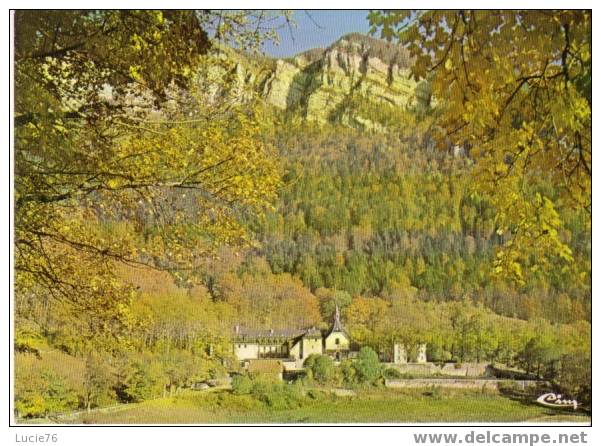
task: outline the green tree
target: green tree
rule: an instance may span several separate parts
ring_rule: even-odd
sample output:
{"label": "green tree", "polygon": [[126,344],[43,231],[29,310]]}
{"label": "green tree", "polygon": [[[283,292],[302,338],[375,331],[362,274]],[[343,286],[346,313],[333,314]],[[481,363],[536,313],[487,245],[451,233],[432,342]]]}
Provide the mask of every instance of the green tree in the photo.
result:
{"label": "green tree", "polygon": [[584,406],[590,406],[591,400],[592,377],[590,364],[591,360],[589,352],[578,352],[578,353],[562,356],[560,363],[560,369],[556,379],[559,384],[561,391],[570,396],[577,399],[580,404]]}
{"label": "green tree", "polygon": [[115,381],[115,371],[106,361],[106,357],[102,357],[95,353],[91,353],[87,356],[84,380],[84,386],[83,403],[85,408],[89,411],[94,407],[104,405],[111,401],[114,401],[116,396],[114,391]]}
{"label": "green tree", "polygon": [[319,300],[320,309],[323,320],[331,321],[332,319],[337,305],[342,311],[351,304],[352,300],[351,296],[348,292],[336,290],[334,289],[320,288],[315,291],[315,295]]}
{"label": "green tree", "polygon": [[534,372],[539,379],[545,377],[553,379],[557,372],[557,363],[560,358],[560,347],[556,335],[551,329],[545,321],[537,320],[535,323],[536,332],[534,336],[527,341],[519,355],[520,360],[527,372]]}
{"label": "green tree", "polygon": [[251,378],[247,375],[235,375],[232,380],[232,386],[233,392],[237,395],[246,395],[251,393],[253,387],[253,383]]}
{"label": "green tree", "polygon": [[347,384],[355,384],[357,380],[357,373],[356,369],[352,360],[346,359],[348,360],[343,360],[340,364],[339,368],[337,370],[340,376],[341,381]]}
{"label": "green tree", "polygon": [[166,377],[159,361],[153,361],[153,357],[149,356],[136,358],[128,364],[127,369],[123,375],[119,377],[119,383],[121,387],[117,390],[120,398],[128,402],[140,402],[161,396],[164,388],[167,377]]}
{"label": "green tree", "polygon": [[358,379],[362,382],[367,383],[373,383],[381,375],[382,369],[377,353],[369,347],[366,346],[361,348],[353,365],[356,371]]}
{"label": "green tree", "polygon": [[331,381],[335,375],[335,370],[334,361],[327,355],[310,354],[303,364],[304,368],[309,371],[311,377],[321,384],[325,384]]}
{"label": "green tree", "polygon": [[77,408],[78,402],[78,396],[76,390],[67,385],[64,379],[55,373],[50,369],[44,369],[41,374],[32,376],[33,379],[25,381],[21,380],[17,382],[16,387],[15,408],[19,416],[24,418],[45,416],[49,414],[54,414],[63,413]]}

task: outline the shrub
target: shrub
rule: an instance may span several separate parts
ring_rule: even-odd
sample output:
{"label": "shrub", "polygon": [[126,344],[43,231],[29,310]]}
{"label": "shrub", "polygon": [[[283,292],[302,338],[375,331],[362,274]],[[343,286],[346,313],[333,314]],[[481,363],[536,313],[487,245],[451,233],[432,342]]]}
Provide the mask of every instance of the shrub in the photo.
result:
{"label": "shrub", "polygon": [[328,355],[315,355],[311,354],[304,363],[304,365],[307,370],[316,381],[322,384],[330,382],[335,378],[335,368],[333,360]]}
{"label": "shrub", "polygon": [[114,388],[117,383],[115,374],[113,369],[109,364],[106,358],[94,353],[90,353],[87,358],[84,380],[84,386],[82,398],[83,405],[89,410],[94,407],[98,407],[109,404],[115,401],[116,394]]}
{"label": "shrub", "polygon": [[77,408],[78,402],[77,393],[65,383],[64,379],[47,368],[39,375],[32,376],[29,381],[21,383],[16,387],[15,408],[20,416],[26,418],[47,416],[49,414],[66,412]]}
{"label": "shrub", "polygon": [[361,349],[354,364],[354,367],[357,373],[359,380],[364,383],[373,383],[377,378],[381,376],[381,365],[377,353],[371,348],[366,346]]}
{"label": "shrub", "polygon": [[304,366],[305,370],[311,370],[316,361],[317,357],[322,356],[318,354],[310,354],[305,360],[303,363],[303,368]]}
{"label": "shrub", "polygon": [[443,394],[442,390],[440,386],[431,386],[428,390],[424,392],[424,395],[432,398],[438,400],[442,399]]}
{"label": "shrub", "polygon": [[269,407],[277,410],[293,408],[301,405],[303,399],[302,392],[298,384],[287,385],[261,376],[257,376],[251,379],[252,387],[250,393],[255,399],[264,403]]}
{"label": "shrub", "polygon": [[252,390],[253,386],[253,382],[251,378],[247,375],[235,375],[232,380],[232,389],[234,394],[239,395],[243,395],[250,394]]}
{"label": "shrub", "polygon": [[311,399],[312,400],[317,400],[324,399],[326,395],[327,394],[323,392],[325,391],[314,389],[310,389],[307,393],[307,397]]}
{"label": "shrub", "polygon": [[341,375],[342,379],[345,384],[352,385],[357,382],[357,372],[352,361],[348,360],[345,360],[341,362],[337,372]]}
{"label": "shrub", "polygon": [[44,342],[40,335],[34,332],[29,331],[21,329],[17,329],[15,336],[15,351],[23,353],[30,353],[34,354],[38,358],[40,358],[40,348],[44,346]]}
{"label": "shrub", "polygon": [[440,345],[436,343],[427,343],[427,357],[430,362],[442,362],[446,360],[448,355],[444,353],[446,353]]}
{"label": "shrub", "polygon": [[506,380],[498,383],[498,389],[500,393],[507,395],[517,395],[522,393],[522,388],[515,382],[511,380]]}
{"label": "shrub", "polygon": [[578,400],[583,405],[588,407],[591,403],[591,397],[592,379],[590,363],[590,355],[578,352],[576,353],[562,357],[560,362],[561,366],[557,378],[557,382],[558,390]]}
{"label": "shrub", "polygon": [[385,368],[383,372],[384,378],[389,379],[398,379],[403,377],[403,374],[398,369],[394,368]]}
{"label": "shrub", "polygon": [[166,383],[166,377],[162,371],[159,363],[148,360],[148,358],[137,358],[127,365],[124,371],[122,369],[122,375],[118,388],[118,395],[121,401],[130,402],[138,402],[154,398],[160,396]]}

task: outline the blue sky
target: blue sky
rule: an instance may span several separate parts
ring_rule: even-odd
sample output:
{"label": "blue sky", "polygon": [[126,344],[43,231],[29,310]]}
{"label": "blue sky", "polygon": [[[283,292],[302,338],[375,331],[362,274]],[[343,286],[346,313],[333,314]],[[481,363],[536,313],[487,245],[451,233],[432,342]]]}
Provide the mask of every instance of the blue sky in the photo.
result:
{"label": "blue sky", "polygon": [[264,51],[269,55],[277,57],[287,57],[315,47],[327,47],[342,36],[351,32],[367,33],[370,27],[367,18],[368,10],[307,10],[308,14],[303,10],[296,10],[293,15],[294,27],[283,26],[279,29],[280,43],[277,47],[271,42],[264,44]]}

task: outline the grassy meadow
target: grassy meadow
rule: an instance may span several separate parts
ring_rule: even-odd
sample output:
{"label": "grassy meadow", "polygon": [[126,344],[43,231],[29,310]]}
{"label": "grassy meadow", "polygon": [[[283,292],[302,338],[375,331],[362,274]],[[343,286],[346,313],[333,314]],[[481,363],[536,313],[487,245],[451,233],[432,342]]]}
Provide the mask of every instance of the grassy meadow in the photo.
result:
{"label": "grassy meadow", "polygon": [[255,399],[249,395],[235,395],[229,390],[222,389],[212,392],[186,392],[174,397],[148,401],[115,411],[84,414],[74,419],[60,422],[93,424],[250,424],[292,423],[412,423],[506,422],[569,422],[573,423],[590,422],[590,418],[582,413],[561,412],[510,399],[498,394],[467,391],[455,391],[433,392],[425,390],[401,391],[386,389],[360,391],[354,396],[338,396],[319,392],[305,398],[296,407],[277,409]]}

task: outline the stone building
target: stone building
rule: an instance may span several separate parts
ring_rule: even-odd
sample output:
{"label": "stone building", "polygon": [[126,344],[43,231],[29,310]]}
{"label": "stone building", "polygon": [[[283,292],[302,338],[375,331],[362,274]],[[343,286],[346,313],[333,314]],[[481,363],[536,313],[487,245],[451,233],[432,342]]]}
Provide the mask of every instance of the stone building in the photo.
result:
{"label": "stone building", "polygon": [[233,338],[233,351],[237,359],[242,362],[247,363],[253,360],[264,359],[280,359],[285,370],[301,368],[304,361],[310,354],[326,354],[332,357],[335,361],[339,361],[350,356],[350,337],[341,322],[339,309],[337,305],[331,329],[323,332],[313,327],[308,329],[300,330],[283,329],[279,330],[271,329],[266,330],[246,329],[236,326]]}
{"label": "stone building", "polygon": [[[393,344],[393,364],[405,364],[410,362],[406,347],[404,344],[398,343]],[[425,364],[427,361],[427,349],[426,344],[418,344],[417,347],[417,355],[416,353],[415,363],[421,364]]]}

